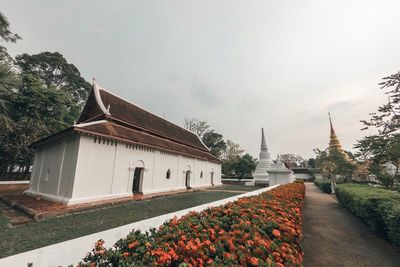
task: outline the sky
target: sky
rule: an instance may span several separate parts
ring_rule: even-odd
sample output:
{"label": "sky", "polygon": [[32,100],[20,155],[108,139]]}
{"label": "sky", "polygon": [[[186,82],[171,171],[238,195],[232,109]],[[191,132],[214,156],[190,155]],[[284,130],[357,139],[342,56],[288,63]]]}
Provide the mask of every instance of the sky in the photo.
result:
{"label": "sky", "polygon": [[216,132],[237,143],[251,155],[258,157],[261,139],[261,126],[265,130],[267,143],[274,158],[279,153],[296,153],[306,158],[314,156],[313,148],[326,148],[329,141],[328,109],[332,115],[335,130],[345,149],[351,150],[356,141],[373,132],[362,131],[360,120],[367,119],[387,98],[378,85],[382,78],[400,71],[400,15],[400,1],[309,0],[305,1],[213,1],[203,0],[151,1],[106,1],[2,0],[1,10],[9,20],[12,30],[24,38],[15,44],[4,44],[12,56],[23,53],[34,54],[46,51],[59,51],[70,62],[77,66],[84,78],[90,82],[94,76],[101,86],[181,126],[185,117],[207,121]]}

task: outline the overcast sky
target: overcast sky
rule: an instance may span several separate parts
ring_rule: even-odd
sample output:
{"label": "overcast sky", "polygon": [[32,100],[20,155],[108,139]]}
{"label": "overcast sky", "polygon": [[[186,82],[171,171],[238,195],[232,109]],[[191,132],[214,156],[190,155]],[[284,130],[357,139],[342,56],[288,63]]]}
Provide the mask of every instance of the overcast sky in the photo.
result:
{"label": "overcast sky", "polygon": [[326,148],[329,140],[328,108],[332,114],[336,131],[345,149],[351,149],[356,140],[367,133],[360,131],[361,121],[386,100],[378,85],[380,78],[400,71],[400,1],[338,1],[231,1],[188,1],[98,1],[37,1],[2,0],[1,10],[8,18],[14,31],[24,38],[16,44],[6,46],[12,55],[50,51],[58,51],[77,67],[89,82],[93,76],[101,86],[180,125],[186,116],[208,121],[215,130],[240,145],[251,154],[258,157],[260,142],[261,126],[265,129],[267,142],[274,157],[278,153],[295,153],[307,157],[313,156],[313,148]]}

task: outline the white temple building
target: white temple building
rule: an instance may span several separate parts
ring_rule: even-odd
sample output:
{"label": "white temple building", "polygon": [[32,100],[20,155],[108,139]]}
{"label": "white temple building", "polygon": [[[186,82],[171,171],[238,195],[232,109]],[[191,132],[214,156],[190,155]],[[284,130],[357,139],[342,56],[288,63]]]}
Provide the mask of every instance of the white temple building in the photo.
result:
{"label": "white temple building", "polygon": [[262,128],[261,145],[261,150],[259,156],[259,160],[257,164],[255,172],[253,173],[253,177],[255,185],[270,186],[278,184],[285,184],[293,182],[294,178],[293,173],[290,169],[286,168],[282,161],[278,158],[275,163],[272,159],[266,143],[264,134],[264,130]]}
{"label": "white temple building", "polygon": [[31,195],[40,196],[53,201],[71,204],[132,196],[136,194],[154,194],[164,192],[217,185],[221,185],[221,161],[213,155],[196,134],[168,121],[125,100],[100,87],[94,82],[93,86],[78,122],[70,128],[42,139],[30,146],[36,149],[30,183],[30,188],[26,193]]}

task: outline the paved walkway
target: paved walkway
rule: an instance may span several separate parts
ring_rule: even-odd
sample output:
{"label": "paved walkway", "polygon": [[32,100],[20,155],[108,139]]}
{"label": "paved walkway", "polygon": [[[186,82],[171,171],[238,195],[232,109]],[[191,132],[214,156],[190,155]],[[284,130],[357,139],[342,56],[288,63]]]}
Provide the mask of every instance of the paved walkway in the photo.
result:
{"label": "paved walkway", "polygon": [[306,193],[305,204],[303,214],[303,229],[304,239],[303,243],[304,253],[304,267],[332,266],[361,267],[381,267],[400,266],[400,256],[388,243],[371,232],[364,223],[355,217],[339,204],[333,195],[322,193],[313,183],[306,183]]}

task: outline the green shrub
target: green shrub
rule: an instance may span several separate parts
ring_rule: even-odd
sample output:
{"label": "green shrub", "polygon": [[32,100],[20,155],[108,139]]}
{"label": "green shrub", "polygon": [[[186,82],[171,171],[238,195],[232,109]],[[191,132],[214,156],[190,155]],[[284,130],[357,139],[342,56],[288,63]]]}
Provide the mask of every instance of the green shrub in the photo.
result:
{"label": "green shrub", "polygon": [[395,246],[400,248],[400,193],[395,191],[387,190],[373,187],[368,185],[350,184],[342,184],[335,187],[336,196],[340,203],[355,215],[361,219],[375,232],[385,238]]}
{"label": "green shrub", "polygon": [[314,184],[318,187],[325,193],[330,193],[332,192],[331,187],[331,181],[327,180],[316,180],[315,179]]}

